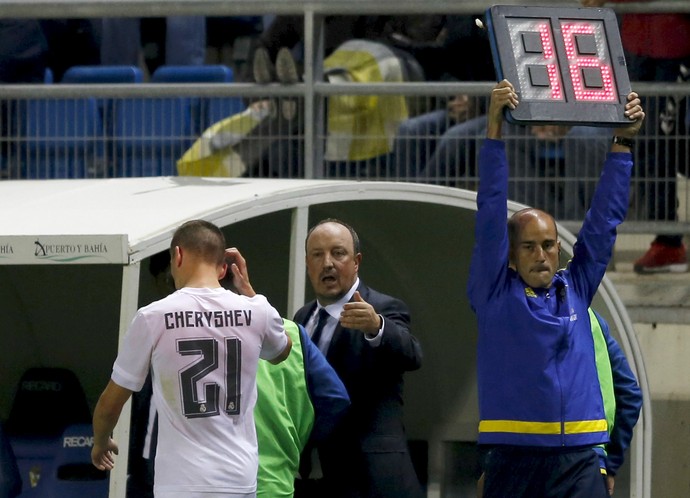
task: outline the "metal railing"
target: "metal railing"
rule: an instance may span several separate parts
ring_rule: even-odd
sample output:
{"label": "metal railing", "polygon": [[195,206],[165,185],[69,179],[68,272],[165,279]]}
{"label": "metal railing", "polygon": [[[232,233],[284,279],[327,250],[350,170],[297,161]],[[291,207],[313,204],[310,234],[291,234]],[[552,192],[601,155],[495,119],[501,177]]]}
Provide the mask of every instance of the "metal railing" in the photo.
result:
{"label": "metal railing", "polygon": [[[3,130],[0,137],[0,173],[3,178],[60,178],[171,175],[178,174],[262,177],[376,179],[423,182],[473,189],[476,185],[476,153],[484,134],[481,117],[462,123],[442,122],[442,131],[427,127],[410,128],[410,124],[435,110],[443,110],[445,99],[458,95],[468,95],[477,109],[483,109],[493,83],[487,83],[313,84],[313,101],[307,102],[306,84],[284,85],[225,84],[9,85],[0,87]],[[545,208],[564,221],[580,221],[597,180],[611,133],[610,129],[573,127],[564,136],[536,134],[529,128],[506,125],[504,132],[512,168],[511,199]],[[689,230],[686,182],[689,147],[683,112],[676,114],[668,135],[648,130],[638,139],[629,217],[623,229],[632,232],[685,233]],[[329,132],[328,111],[337,98],[355,105],[382,106],[384,116],[391,99],[404,99],[409,119],[396,121],[397,132],[349,129],[350,136]],[[690,84],[633,84],[652,108],[659,108],[663,100],[674,99],[682,112],[690,95]],[[235,114],[220,131],[208,129],[223,116],[209,114],[209,106],[229,101],[260,110]],[[295,100],[299,111],[293,120],[281,116],[282,103]],[[304,113],[309,106],[316,112]]]}

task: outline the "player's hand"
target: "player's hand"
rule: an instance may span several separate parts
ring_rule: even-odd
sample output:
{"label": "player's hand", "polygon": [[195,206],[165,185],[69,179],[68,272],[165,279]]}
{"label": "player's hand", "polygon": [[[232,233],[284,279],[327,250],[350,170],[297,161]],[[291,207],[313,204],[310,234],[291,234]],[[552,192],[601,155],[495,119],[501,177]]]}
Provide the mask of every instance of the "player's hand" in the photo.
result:
{"label": "player's hand", "polygon": [[256,293],[251,285],[249,280],[248,269],[245,259],[237,248],[233,247],[225,249],[225,258],[228,264],[228,271],[232,280],[233,285],[239,294],[249,297],[254,297]]}
{"label": "player's hand", "polygon": [[611,496],[614,494],[615,484],[615,476],[611,475],[607,475],[606,478],[606,485],[609,496]]}
{"label": "player's hand", "polygon": [[113,439],[109,438],[105,447],[102,447],[96,444],[92,447],[91,456],[93,465],[100,470],[106,471],[113,469],[115,463],[114,456],[118,454],[119,450],[117,445]]}
{"label": "player's hand", "polygon": [[519,103],[518,97],[513,86],[509,81],[504,79],[496,85],[492,91],[490,100],[489,109],[487,115],[488,120],[487,127],[487,138],[500,139],[501,135],[501,129],[503,121],[503,110],[505,106],[514,111]]}
{"label": "player's hand", "polygon": [[640,130],[644,120],[645,116],[639,96],[635,92],[631,92],[628,96],[628,101],[625,106],[625,116],[629,118],[633,122],[629,125],[617,129],[615,134],[623,137],[630,138],[634,138]]}
{"label": "player's hand", "polygon": [[340,324],[346,328],[362,330],[367,336],[373,337],[377,335],[381,325],[381,318],[370,304],[363,300],[359,292],[355,291],[353,301],[346,303],[340,316]]}

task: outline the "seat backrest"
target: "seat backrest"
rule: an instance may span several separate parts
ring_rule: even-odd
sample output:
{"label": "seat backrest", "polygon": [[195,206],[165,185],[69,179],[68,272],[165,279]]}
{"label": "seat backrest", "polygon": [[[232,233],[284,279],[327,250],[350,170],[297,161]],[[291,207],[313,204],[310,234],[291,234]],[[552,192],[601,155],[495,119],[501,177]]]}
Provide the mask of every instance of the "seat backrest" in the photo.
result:
{"label": "seat backrest", "polygon": [[59,436],[68,425],[75,423],[91,423],[91,414],[83,388],[74,372],[65,368],[35,367],[27,370],[20,379],[6,426],[7,433],[11,436],[22,435],[47,437]]}
{"label": "seat backrest", "polygon": [[68,69],[65,73],[62,80],[63,83],[79,84],[86,83],[139,83],[143,82],[143,71],[139,68],[135,66],[123,65],[96,65],[92,66],[74,66]]}
{"label": "seat backrest", "polygon": [[151,82],[156,83],[230,83],[234,81],[234,77],[232,69],[229,66],[208,64],[209,65],[187,65],[183,66],[171,65],[164,65],[157,68],[151,78]]}
{"label": "seat backrest", "polygon": [[[157,68],[151,79],[151,83],[234,83],[234,73],[230,67],[220,64],[206,64],[204,65],[164,65]],[[192,119],[192,133],[199,134],[204,129],[219,120],[242,111],[245,107],[240,97],[211,97],[207,98],[194,99],[190,100]]]}
{"label": "seat backrest", "polygon": [[28,139],[27,144],[29,148],[55,147],[68,145],[65,139],[81,141],[80,148],[86,148],[87,144],[93,144],[93,138],[103,137],[103,124],[96,100],[92,96],[81,99],[33,99],[26,101],[24,122],[26,127],[25,134]]}
{"label": "seat backrest", "polygon": [[64,498],[107,498],[109,482],[107,472],[98,470],[91,462],[91,450],[93,446],[93,429],[90,423],[69,425],[64,431],[54,454],[54,459],[49,472],[44,477],[47,497]]}
{"label": "seat backrest", "polygon": [[49,476],[54,475],[54,457],[61,441],[59,437],[22,436],[11,436],[10,440],[16,459],[18,469],[22,483],[22,489],[21,498],[40,497],[45,497],[49,482]]}
{"label": "seat backrest", "polygon": [[174,175],[176,162],[193,141],[191,103],[189,98],[174,98],[124,99],[116,102],[115,111],[115,120],[112,137],[112,151],[121,176],[147,176]]}
{"label": "seat backrest", "polygon": [[[189,141],[191,132],[191,115],[189,98],[174,98],[123,99],[116,102],[115,113],[115,125],[113,135],[114,141],[129,145],[135,144],[146,149],[161,147],[170,147],[170,144],[178,142],[185,143]],[[143,149],[141,153],[147,153]]]}

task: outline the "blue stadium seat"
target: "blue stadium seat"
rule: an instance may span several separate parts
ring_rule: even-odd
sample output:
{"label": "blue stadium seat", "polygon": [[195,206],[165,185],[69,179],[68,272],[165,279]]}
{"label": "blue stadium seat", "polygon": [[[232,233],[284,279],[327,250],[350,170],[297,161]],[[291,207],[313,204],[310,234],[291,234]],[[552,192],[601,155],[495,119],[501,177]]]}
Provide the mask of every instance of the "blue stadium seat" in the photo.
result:
{"label": "blue stadium seat", "polygon": [[108,473],[97,469],[91,464],[91,451],[93,444],[93,429],[90,423],[68,425],[59,437],[28,436],[14,437],[10,440],[23,484],[20,498],[107,498],[109,491]]}
{"label": "blue stadium seat", "polygon": [[65,368],[37,367],[26,370],[20,379],[5,428],[14,453],[23,483],[21,498],[30,497],[46,497],[49,489],[50,476],[55,474],[54,462],[58,451],[62,444],[62,436],[66,428],[74,424],[90,424],[91,414],[82,386],[74,372]]}
{"label": "blue stadium seat", "polygon": [[[87,66],[74,66],[68,69],[63,76],[62,83],[73,84],[140,84],[144,81],[143,72],[139,67],[127,65],[89,65]],[[112,133],[114,109],[114,99],[110,98],[102,98],[98,97],[97,101],[105,131],[108,136]]]}
{"label": "blue stadium seat", "polygon": [[19,498],[42,498],[47,496],[47,492],[49,480],[48,476],[54,474],[54,457],[60,442],[60,437],[31,436],[30,435],[10,437],[10,441],[16,460],[22,482],[22,491]]}
{"label": "blue stadium seat", "polygon": [[81,178],[86,176],[88,170],[102,159],[104,134],[101,117],[96,100],[89,97],[81,99],[58,99],[28,100],[22,105],[25,143],[24,150],[26,167],[25,178]]}
{"label": "blue stadium seat", "polygon": [[113,157],[116,176],[165,176],[176,175],[176,162],[193,141],[189,98],[160,98],[140,99],[126,99],[116,102],[115,121],[112,138],[113,142]]}
{"label": "blue stadium seat", "polygon": [[83,84],[92,83],[96,84],[119,83],[143,83],[143,73],[141,69],[135,66],[121,65],[116,65],[112,66],[106,65],[94,65],[92,66],[74,66],[68,69],[63,76],[62,83],[77,84]]}
{"label": "blue stadium seat", "polygon": [[157,68],[154,72],[151,78],[151,82],[156,83],[230,83],[234,81],[234,76],[231,68],[224,65],[217,65],[209,64],[207,65],[164,65]]}
{"label": "blue stadium seat", "polygon": [[[228,84],[234,82],[234,75],[232,70],[229,66],[208,64],[210,65],[194,65],[182,66],[164,65],[159,67],[152,75],[151,82],[156,83],[224,83]],[[195,99],[191,101],[192,108],[193,132],[198,135],[209,126],[214,123],[244,110],[246,107],[241,98],[237,97],[210,97],[212,98]]]}
{"label": "blue stadium seat", "polygon": [[22,486],[22,482],[15,455],[9,438],[3,429],[3,425],[0,421],[0,496],[5,497],[15,497],[20,493]]}
{"label": "blue stadium seat", "polygon": [[93,431],[92,424],[76,424],[68,426],[63,433],[55,451],[53,461],[49,468],[49,472],[43,475],[45,498],[107,498],[109,490],[108,472],[97,470],[91,463],[91,451],[93,444]]}

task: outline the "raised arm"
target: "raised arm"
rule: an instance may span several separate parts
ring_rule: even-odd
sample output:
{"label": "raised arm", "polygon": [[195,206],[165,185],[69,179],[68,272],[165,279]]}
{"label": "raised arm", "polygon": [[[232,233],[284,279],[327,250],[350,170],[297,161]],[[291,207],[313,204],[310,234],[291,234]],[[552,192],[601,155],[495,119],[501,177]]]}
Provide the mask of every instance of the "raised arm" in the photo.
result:
{"label": "raised arm", "polygon": [[504,108],[515,109],[519,102],[513,86],[508,80],[502,80],[492,90],[487,118],[487,137],[480,151],[478,168],[480,180],[477,196],[477,212],[475,226],[475,240],[468,283],[468,294],[471,306],[476,310],[489,301],[492,293],[498,290],[497,284],[507,271],[508,261],[507,208],[508,184],[508,167],[504,142],[500,142]]}
{"label": "raised arm", "polygon": [[[249,280],[247,264],[245,259],[236,247],[225,249],[225,257],[228,264],[228,274],[225,278],[230,278],[232,290],[247,297],[254,297],[256,294]],[[278,364],[288,358],[292,347],[292,340],[286,331],[287,341],[286,346],[278,356],[267,361],[272,364]]]}
{"label": "raised arm", "polygon": [[638,94],[631,92],[628,96],[628,101],[625,106],[625,115],[631,120],[629,125],[615,129],[613,137],[619,137],[618,143],[613,143],[607,158],[592,201],[578,236],[570,266],[573,281],[578,292],[591,301],[603,277],[611,257],[616,238],[617,226],[623,222],[627,214],[630,185],[630,179],[633,164],[631,150],[632,139],[638,134],[645,117]]}

